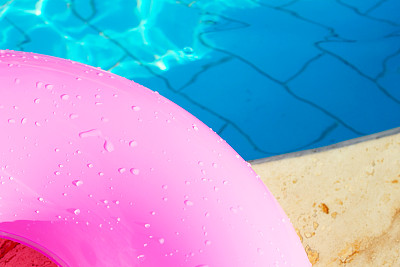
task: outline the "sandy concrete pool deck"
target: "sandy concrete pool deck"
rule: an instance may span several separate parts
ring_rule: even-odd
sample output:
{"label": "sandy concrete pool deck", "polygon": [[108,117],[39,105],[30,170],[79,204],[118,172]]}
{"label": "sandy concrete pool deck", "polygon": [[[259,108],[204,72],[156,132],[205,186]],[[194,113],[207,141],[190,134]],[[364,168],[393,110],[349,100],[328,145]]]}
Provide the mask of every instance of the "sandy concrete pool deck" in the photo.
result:
{"label": "sandy concrete pool deck", "polygon": [[251,162],[253,168],[261,178],[286,212],[297,232],[308,255],[310,262],[315,266],[400,266],[400,127],[391,130],[321,148],[252,161]]}

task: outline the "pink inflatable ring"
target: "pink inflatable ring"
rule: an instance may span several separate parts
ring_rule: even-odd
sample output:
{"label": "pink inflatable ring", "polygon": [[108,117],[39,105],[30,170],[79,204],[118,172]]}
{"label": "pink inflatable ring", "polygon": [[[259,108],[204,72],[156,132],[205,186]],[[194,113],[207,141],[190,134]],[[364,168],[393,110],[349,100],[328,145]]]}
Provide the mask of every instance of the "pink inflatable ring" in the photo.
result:
{"label": "pink inflatable ring", "polygon": [[303,248],[290,222],[276,201],[250,166],[225,142],[209,128],[183,109],[156,93],[122,77],[88,66],[67,60],[36,54],[6,50],[0,53],[0,236],[26,244],[40,251],[62,266],[208,266],[212,267],[251,266],[310,266]]}

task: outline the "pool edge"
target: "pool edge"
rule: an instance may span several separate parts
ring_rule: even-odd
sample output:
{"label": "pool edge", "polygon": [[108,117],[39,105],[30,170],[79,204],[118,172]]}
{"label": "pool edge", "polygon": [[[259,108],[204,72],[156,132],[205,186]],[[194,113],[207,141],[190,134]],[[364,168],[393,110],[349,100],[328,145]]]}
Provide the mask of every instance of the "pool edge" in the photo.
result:
{"label": "pool edge", "polygon": [[317,148],[299,151],[269,157],[252,160],[247,161],[252,164],[263,164],[261,163],[276,161],[290,158],[294,158],[301,157],[307,155],[319,153],[331,150],[345,147],[354,145],[360,143],[378,139],[393,135],[400,133],[400,126],[395,128],[380,132],[344,141],[330,145]]}

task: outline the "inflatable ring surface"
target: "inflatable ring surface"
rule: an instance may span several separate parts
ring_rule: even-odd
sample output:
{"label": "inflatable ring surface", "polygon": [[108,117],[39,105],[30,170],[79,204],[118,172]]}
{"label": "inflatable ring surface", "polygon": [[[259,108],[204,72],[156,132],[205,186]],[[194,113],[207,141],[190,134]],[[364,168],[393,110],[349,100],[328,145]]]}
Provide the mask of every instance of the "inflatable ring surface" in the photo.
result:
{"label": "inflatable ring surface", "polygon": [[225,142],[209,128],[183,109],[156,93],[122,77],[72,61],[41,55],[7,50],[0,53],[0,236],[19,241],[40,250],[62,266],[310,266],[303,248],[290,222],[271,194],[250,166]]}

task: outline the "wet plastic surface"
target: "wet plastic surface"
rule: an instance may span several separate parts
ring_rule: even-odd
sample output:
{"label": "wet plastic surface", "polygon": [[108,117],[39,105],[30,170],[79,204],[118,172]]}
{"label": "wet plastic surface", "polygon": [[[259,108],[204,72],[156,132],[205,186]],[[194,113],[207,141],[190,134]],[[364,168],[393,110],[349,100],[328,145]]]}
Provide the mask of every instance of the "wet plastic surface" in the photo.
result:
{"label": "wet plastic surface", "polygon": [[105,71],[70,61],[29,53],[0,51],[0,224],[0,235],[17,240],[36,248],[63,266],[268,266],[274,264],[282,266],[310,266],[306,255],[291,224],[281,208],[251,167],[231,147],[209,128],[189,113],[160,95],[133,82]]}

